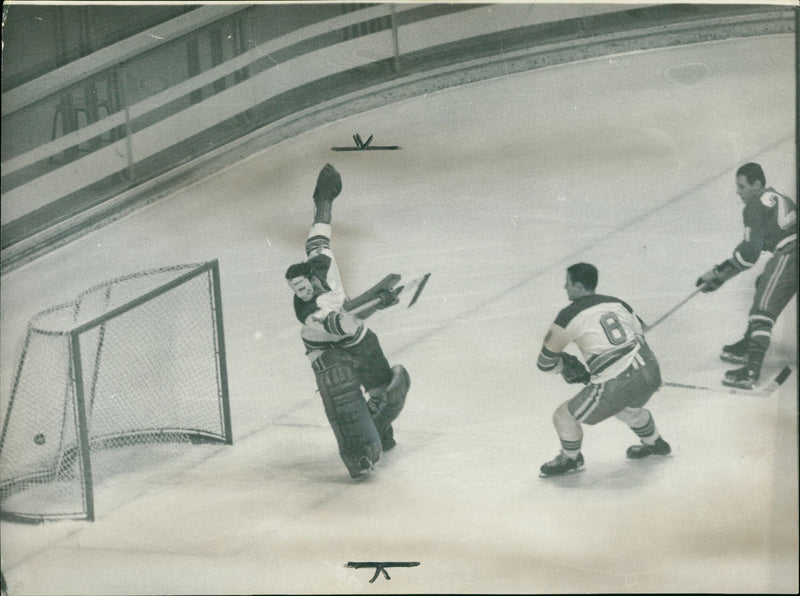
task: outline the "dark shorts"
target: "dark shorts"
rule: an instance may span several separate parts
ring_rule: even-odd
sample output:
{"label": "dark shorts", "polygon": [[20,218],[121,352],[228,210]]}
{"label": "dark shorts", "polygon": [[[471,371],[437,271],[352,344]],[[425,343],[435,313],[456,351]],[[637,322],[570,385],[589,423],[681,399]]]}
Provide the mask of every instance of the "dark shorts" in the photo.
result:
{"label": "dark shorts", "polygon": [[645,345],[640,348],[632,364],[618,376],[604,383],[587,385],[568,402],[568,410],[580,423],[592,425],[614,416],[627,407],[636,408],[644,406],[661,385],[661,377],[659,365],[652,351]]}
{"label": "dark shorts", "polygon": [[787,304],[798,291],[798,266],[797,243],[793,242],[787,247],[776,252],[767,263],[762,274],[759,276],[750,315],[759,315],[767,317],[774,322]]}
{"label": "dark shorts", "polygon": [[357,345],[343,349],[355,359],[356,373],[362,386],[368,391],[385,386],[392,381],[392,374],[390,366],[383,352],[376,334],[368,329],[363,339]]}

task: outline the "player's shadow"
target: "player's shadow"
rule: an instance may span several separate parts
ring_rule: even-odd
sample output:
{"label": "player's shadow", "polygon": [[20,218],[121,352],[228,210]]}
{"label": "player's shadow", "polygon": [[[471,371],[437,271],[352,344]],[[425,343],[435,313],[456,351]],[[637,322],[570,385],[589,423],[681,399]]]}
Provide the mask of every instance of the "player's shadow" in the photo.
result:
{"label": "player's shadow", "polygon": [[622,490],[638,490],[655,484],[663,479],[664,468],[674,464],[674,456],[662,456],[636,460],[623,459],[617,462],[601,461],[587,461],[583,471],[561,477],[546,479],[550,482],[554,482],[566,488],[572,488],[580,490],[607,490],[615,492]]}

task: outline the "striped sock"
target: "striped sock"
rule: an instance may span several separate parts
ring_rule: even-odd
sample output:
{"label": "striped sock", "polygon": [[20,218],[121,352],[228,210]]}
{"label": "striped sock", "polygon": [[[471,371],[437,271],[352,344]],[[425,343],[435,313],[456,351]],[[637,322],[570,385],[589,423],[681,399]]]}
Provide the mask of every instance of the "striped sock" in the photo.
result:
{"label": "striped sock", "polygon": [[630,427],[645,444],[653,445],[659,436],[660,436],[657,429],[652,415],[648,411],[648,417],[647,421],[643,426],[637,427]]}
{"label": "striped sock", "polygon": [[562,449],[563,453],[572,459],[576,459],[581,449],[582,439],[574,440],[570,440],[560,439]]}

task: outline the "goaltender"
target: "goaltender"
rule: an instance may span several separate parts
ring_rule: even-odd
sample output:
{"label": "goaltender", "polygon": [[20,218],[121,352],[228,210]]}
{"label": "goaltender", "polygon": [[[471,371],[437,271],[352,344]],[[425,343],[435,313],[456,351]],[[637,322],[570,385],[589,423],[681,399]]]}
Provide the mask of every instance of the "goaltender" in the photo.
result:
{"label": "goaltender", "polygon": [[[362,322],[378,310],[397,304],[399,289],[393,289],[382,282],[353,300],[348,300],[330,244],[332,203],[342,190],[341,176],[332,165],[326,164],[319,173],[313,196],[315,206],[313,222],[305,244],[307,260],[290,266],[284,275],[294,293],[294,311],[302,325],[301,336],[314,372],[326,414],[336,438],[340,455],[352,478],[361,478],[369,474],[385,451],[395,446],[392,423],[403,409],[411,379],[403,365],[389,366],[376,334]],[[362,392],[362,387],[369,395],[368,401]]]}

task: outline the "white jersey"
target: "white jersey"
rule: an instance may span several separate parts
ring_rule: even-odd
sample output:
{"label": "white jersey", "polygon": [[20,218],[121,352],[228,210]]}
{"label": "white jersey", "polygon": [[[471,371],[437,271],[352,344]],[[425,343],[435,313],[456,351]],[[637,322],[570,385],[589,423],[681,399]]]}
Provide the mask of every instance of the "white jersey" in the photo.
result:
{"label": "white jersey", "polygon": [[545,338],[537,364],[540,369],[546,371],[554,370],[560,360],[560,354],[569,343],[575,343],[588,367],[592,383],[601,383],[616,377],[630,366],[640,348],[643,331],[640,320],[626,303],[614,297],[593,294],[579,298],[560,311]]}
{"label": "white jersey", "polygon": [[303,325],[301,332],[301,337],[306,348],[309,359],[313,362],[327,348],[335,346],[350,347],[362,340],[367,329],[362,320],[346,313],[343,307],[347,299],[337,265],[330,247],[331,228],[329,224],[315,223],[311,228],[305,246],[308,262],[312,263],[317,274],[324,283],[327,291],[318,295],[312,301],[304,302],[295,295],[294,306],[297,317]]}

